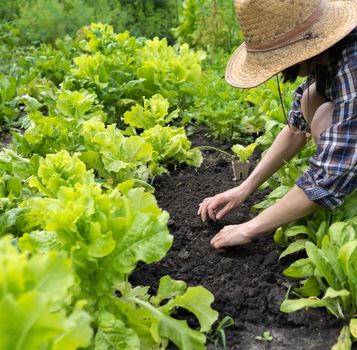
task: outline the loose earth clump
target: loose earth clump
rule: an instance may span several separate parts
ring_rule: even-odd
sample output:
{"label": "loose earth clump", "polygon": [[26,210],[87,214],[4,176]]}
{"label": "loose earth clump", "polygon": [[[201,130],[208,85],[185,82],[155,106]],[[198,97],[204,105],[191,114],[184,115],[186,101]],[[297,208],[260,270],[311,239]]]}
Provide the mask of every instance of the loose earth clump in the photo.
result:
{"label": "loose earth clump", "polygon": [[[250,197],[246,203],[225,218],[222,222],[216,223],[212,222],[202,223],[197,215],[198,205],[205,198],[229,189],[239,184],[232,181],[232,173],[228,162],[212,152],[205,152],[205,159],[201,168],[197,170],[187,168],[170,172],[170,176],[161,177],[155,181],[156,195],[159,206],[170,213],[169,229],[174,238],[173,246],[165,258],[157,264],[143,265],[132,275],[131,282],[135,285],[151,285],[155,289],[160,278],[167,274],[176,279],[184,280],[191,286],[202,285],[211,291],[215,297],[213,308],[219,311],[221,319],[227,315],[235,319],[235,325],[225,330],[227,338],[227,350],[256,350],[263,349],[286,350],[328,350],[335,343],[343,323],[329,315],[323,310],[300,311],[292,314],[284,314],[279,311],[279,307],[289,287],[296,282],[283,276],[282,272],[294,260],[278,259],[282,249],[275,244],[271,234],[259,238],[253,243],[244,247],[234,247],[221,252],[215,251],[210,244],[210,240],[223,226],[244,222],[258,214],[251,211],[250,207],[263,199],[268,191],[258,191]],[[256,340],[255,336],[262,336],[268,330],[273,337],[272,341]],[[207,345],[207,349],[223,349],[222,345],[215,346],[212,342]],[[178,317],[188,317],[183,314]]]}

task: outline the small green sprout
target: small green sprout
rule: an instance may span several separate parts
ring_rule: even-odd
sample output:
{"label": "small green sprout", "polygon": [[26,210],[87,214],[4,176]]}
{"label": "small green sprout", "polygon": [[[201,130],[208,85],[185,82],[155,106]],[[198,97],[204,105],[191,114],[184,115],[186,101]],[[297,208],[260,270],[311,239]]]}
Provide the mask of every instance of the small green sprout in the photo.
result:
{"label": "small green sprout", "polygon": [[235,145],[231,147],[231,149],[238,157],[241,162],[245,163],[249,160],[248,159],[253,153],[257,145],[256,143],[253,143],[249,145],[245,147],[245,146],[239,144],[235,144]]}
{"label": "small green sprout", "polygon": [[269,331],[264,331],[263,335],[261,336],[256,336],[255,339],[259,341],[268,342],[272,341],[273,339],[273,338]]}
{"label": "small green sprout", "polygon": [[220,343],[221,344],[223,348],[223,350],[227,350],[226,338],[225,329],[234,325],[234,319],[230,316],[225,316],[220,322],[215,330],[213,328],[208,336],[209,340],[213,342],[215,345],[215,347],[218,347]]}

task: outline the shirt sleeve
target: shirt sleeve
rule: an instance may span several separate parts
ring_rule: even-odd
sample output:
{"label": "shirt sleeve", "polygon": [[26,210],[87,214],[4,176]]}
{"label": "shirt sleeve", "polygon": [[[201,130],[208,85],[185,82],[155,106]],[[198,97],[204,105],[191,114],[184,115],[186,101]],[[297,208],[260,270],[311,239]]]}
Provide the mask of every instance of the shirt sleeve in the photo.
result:
{"label": "shirt sleeve", "polygon": [[288,125],[293,129],[298,130],[303,133],[310,132],[309,128],[302,114],[301,109],[301,101],[303,93],[306,87],[306,81],[299,86],[297,88],[294,92],[294,98],[292,106],[289,112],[288,119]]}
{"label": "shirt sleeve", "polygon": [[343,198],[354,190],[357,185],[357,73],[357,54],[351,59],[345,61],[335,77],[332,85],[332,89],[334,97],[333,103],[335,104],[332,117],[332,124],[326,131],[321,134],[315,155],[310,158],[310,168],[297,180],[297,184],[305,193],[309,199],[326,208],[334,209],[343,203]]}

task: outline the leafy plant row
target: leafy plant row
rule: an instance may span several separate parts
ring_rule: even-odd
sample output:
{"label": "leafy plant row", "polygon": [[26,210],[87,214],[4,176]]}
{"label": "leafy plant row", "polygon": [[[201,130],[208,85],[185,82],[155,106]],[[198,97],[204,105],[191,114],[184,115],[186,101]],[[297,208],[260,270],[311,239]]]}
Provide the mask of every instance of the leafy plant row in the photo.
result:
{"label": "leafy plant row", "polygon": [[[192,149],[183,127],[175,122],[180,119],[180,110],[192,93],[189,88],[200,76],[200,53],[192,53],[185,44],[178,51],[168,46],[165,40],[144,41],[130,37],[128,33],[115,34],[109,26],[93,24],[80,32],[76,40],[66,39],[54,49],[45,44],[38,50],[32,47],[24,63],[21,57],[22,50],[15,50],[14,63],[2,78],[5,93],[0,105],[12,115],[6,115],[9,125],[21,127],[21,132],[13,131],[13,143],[0,153],[1,195],[0,222],[2,239],[0,243],[2,271],[0,275],[2,316],[15,315],[12,323],[0,322],[1,349],[157,349],[166,348],[170,342],[182,349],[204,349],[207,334],[219,315],[211,307],[213,295],[202,287],[189,287],[182,281],[173,281],[168,275],[162,278],[155,295],[149,294],[149,287],[132,286],[128,279],[139,262],[150,264],[163,258],[172,245],[172,238],[167,229],[168,213],[159,209],[147,181],[166,172],[168,167],[183,164],[199,166],[203,157],[198,149]],[[175,318],[176,309],[185,309],[197,319],[196,326]]]}
{"label": "leafy plant row", "polygon": [[[171,341],[182,349],[204,349],[205,339],[203,332],[208,332],[218,314],[210,308],[214,296],[202,287],[187,287],[184,282],[171,280],[168,276],[162,278],[156,296],[148,295],[148,287],[131,287],[128,278],[139,262],[152,263],[164,257],[173,242],[167,228],[168,214],[158,208],[154,196],[143,189],[134,187],[134,180],[129,180],[112,188],[104,188],[96,182],[92,171],[88,171],[77,156],[71,157],[67,151],[51,154],[39,160],[37,173],[27,177],[32,171],[27,160],[18,157],[10,151],[2,151],[2,167],[16,165],[6,181],[8,197],[23,194],[23,200],[19,205],[7,212],[7,232],[15,230],[20,237],[18,243],[20,251],[6,237],[1,241],[2,283],[0,302],[9,315],[18,315],[20,322],[13,318],[13,323],[3,322],[0,329],[2,349],[38,348],[59,349],[63,348],[74,349],[81,347],[97,349],[154,349],[164,347]],[[186,322],[177,320],[171,316],[178,307],[186,309],[197,317],[200,326],[198,330],[191,329]]]}
{"label": "leafy plant row", "polygon": [[[283,271],[283,275],[299,280],[299,286],[293,289],[294,298],[287,298],[281,305],[281,311],[289,313],[306,308],[324,308],[331,314],[344,321],[346,325],[342,328],[340,336],[332,350],[351,349],[353,341],[357,339],[356,322],[357,307],[356,290],[357,284],[357,215],[356,204],[357,196],[356,191],[346,198],[344,204],[333,212],[321,208],[317,212],[277,230],[274,236],[275,242],[286,249],[280,254],[280,259],[290,256],[299,258]],[[295,183],[297,177],[301,175],[303,170],[308,167],[308,158],[314,154],[314,146],[312,143],[292,161],[280,170],[277,175],[267,182],[274,189],[265,200],[255,206],[256,209],[266,208],[273,204],[288,192]]]}

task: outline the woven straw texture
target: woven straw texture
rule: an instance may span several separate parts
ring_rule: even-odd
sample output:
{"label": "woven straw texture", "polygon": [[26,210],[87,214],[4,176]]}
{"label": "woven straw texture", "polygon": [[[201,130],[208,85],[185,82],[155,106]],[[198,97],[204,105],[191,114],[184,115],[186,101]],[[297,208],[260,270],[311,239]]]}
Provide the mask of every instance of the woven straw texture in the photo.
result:
{"label": "woven straw texture", "polygon": [[308,32],[313,35],[307,39],[301,39],[304,33],[301,33],[300,38],[292,43],[271,50],[259,51],[247,50],[246,46],[253,47],[276,40],[290,32],[307,20],[320,7],[320,0],[236,0],[235,5],[239,22],[246,41],[236,50],[228,63],[226,70],[226,80],[230,85],[240,88],[250,88],[259,85],[286,68],[315,56],[326,50],[352,31],[357,25],[357,0],[323,0],[324,8],[316,23],[309,25]]}

